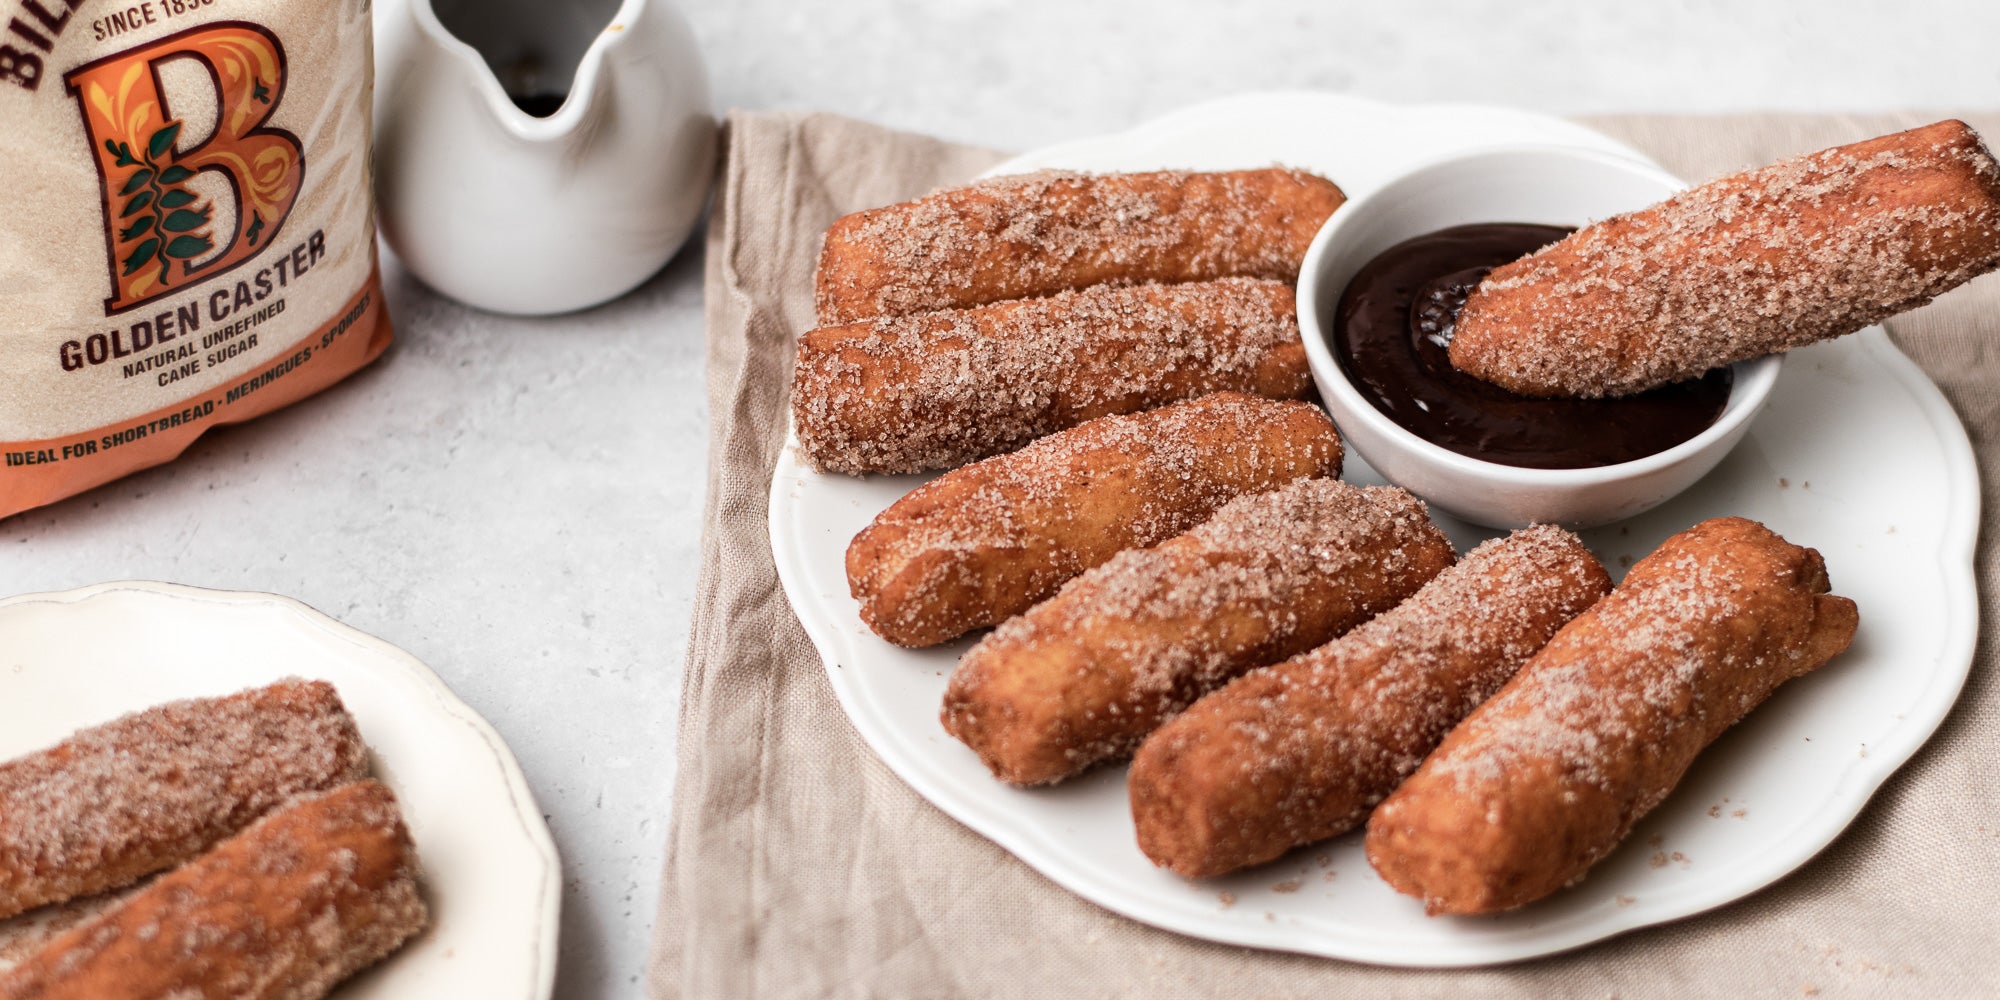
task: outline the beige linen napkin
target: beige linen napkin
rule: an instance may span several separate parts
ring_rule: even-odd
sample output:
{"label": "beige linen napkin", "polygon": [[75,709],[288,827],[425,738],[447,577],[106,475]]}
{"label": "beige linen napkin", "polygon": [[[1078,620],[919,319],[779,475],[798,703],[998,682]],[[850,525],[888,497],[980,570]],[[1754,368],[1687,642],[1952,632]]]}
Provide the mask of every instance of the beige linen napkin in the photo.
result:
{"label": "beige linen napkin", "polygon": [[[1711,913],[1547,959],[1484,970],[1445,972],[1394,970],[1205,943],[1124,920],[1063,890],[919,798],[874,757],[836,706],[818,658],[779,590],[766,533],[767,482],[784,438],[794,335],[812,325],[810,278],[823,228],[837,216],[968,179],[998,155],[824,115],[738,114],[730,118],[723,194],[708,233],[706,291],[712,438],[703,552],[679,733],[679,773],[649,987],[654,998],[928,997],[1753,996],[2000,996],[2000,700],[1987,636],[1962,700],[1933,741],[1887,785],[1855,824],[1820,857],[1772,888]],[[1943,117],[1915,116],[1600,117],[1587,123],[1635,144],[1683,176],[1702,177]],[[2000,483],[2000,344],[2000,277],[1988,277],[1895,324],[1896,337],[1942,387],[1968,424],[1986,483]],[[1992,599],[1991,498],[1979,558],[1983,613]],[[2000,115],[1972,121],[2000,138]]]}

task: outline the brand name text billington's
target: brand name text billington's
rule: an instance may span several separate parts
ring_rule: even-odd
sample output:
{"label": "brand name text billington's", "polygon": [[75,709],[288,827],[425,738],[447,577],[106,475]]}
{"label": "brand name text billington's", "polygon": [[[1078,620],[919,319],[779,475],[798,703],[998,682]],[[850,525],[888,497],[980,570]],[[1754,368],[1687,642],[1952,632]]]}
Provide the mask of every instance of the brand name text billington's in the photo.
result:
{"label": "brand name text billington's", "polygon": [[43,55],[53,52],[55,40],[68,25],[75,10],[83,0],[18,0],[15,14],[9,17],[0,45],[0,83],[11,83],[31,91],[37,90],[43,74]]}

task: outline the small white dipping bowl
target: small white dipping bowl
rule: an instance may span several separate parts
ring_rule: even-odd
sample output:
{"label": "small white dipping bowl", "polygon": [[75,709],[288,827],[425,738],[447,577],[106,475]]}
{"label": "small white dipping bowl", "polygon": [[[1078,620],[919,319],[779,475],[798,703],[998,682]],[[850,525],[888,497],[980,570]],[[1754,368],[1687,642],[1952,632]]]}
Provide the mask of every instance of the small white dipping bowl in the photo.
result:
{"label": "small white dipping bowl", "polygon": [[1620,520],[1652,508],[1697,482],[1739,442],[1774,387],[1782,360],[1776,355],[1736,364],[1730,397],[1716,422],[1687,442],[1638,460],[1594,468],[1549,470],[1504,465],[1459,454],[1415,435],[1372,406],[1351,383],[1332,353],[1330,336],[1337,303],[1353,275],[1383,251],[1405,240],[1449,227],[1477,223],[1516,223],[1575,226],[1651,205],[1687,187],[1677,178],[1641,161],[1588,150],[1548,146],[1520,146],[1461,154],[1420,167],[1337,210],[1317,235],[1304,258],[1297,288],[1299,320],[1312,374],[1344,440],[1384,477],[1459,518],[1499,529],[1551,522],[1579,529]]}

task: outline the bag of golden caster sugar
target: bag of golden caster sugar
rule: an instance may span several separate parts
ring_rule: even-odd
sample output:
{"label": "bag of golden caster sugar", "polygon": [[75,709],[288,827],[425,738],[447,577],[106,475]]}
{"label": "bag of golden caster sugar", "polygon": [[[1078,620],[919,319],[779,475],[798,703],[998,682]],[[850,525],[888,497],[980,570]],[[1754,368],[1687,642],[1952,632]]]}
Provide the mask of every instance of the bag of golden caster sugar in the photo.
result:
{"label": "bag of golden caster sugar", "polygon": [[377,275],[370,180],[371,30],[368,0],[0,0],[0,171],[7,192],[0,223],[0,517],[38,506],[173,458],[210,427],[249,419],[318,392],[376,358],[391,340]]}

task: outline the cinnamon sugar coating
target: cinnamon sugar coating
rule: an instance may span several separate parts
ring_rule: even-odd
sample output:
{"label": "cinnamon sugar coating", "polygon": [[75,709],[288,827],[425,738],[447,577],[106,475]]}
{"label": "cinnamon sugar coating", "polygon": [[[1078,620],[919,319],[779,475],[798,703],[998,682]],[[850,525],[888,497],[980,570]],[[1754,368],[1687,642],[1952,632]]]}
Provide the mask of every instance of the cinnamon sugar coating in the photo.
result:
{"label": "cinnamon sugar coating", "polygon": [[94,919],[141,889],[146,883],[145,878],[129,885],[102,893],[43,906],[0,922],[0,974],[3,974],[37,952],[50,941],[81,923]]}
{"label": "cinnamon sugar coating", "polygon": [[1819,667],[1850,644],[1859,619],[1853,601],[1832,595],[1820,554],[1792,544],[1752,520],[1718,517],[1674,536],[1638,563],[1613,593],[1565,627],[1494,696],[1474,711],[1369,819],[1365,847],[1372,866],[1394,889],[1421,898],[1433,915],[1499,912],[1532,902],[1581,877],[1673,790],[1699,752],[1785,682]]}
{"label": "cinnamon sugar coating", "polygon": [[837,326],[876,316],[894,316],[1046,295],[1103,283],[1183,282],[1242,276],[1292,281],[1311,239],[1345,197],[1332,182],[1300,170],[1271,168],[1209,173],[1174,171],[1098,175],[1050,171],[995,178],[840,218],[827,231],[815,277],[819,325]]}
{"label": "cinnamon sugar coating", "polygon": [[1919,305],[2000,264],[2000,168],[1977,134],[1959,120],[1948,121],[1823,151],[1709,182],[1647,209],[1598,222],[1520,260],[1495,269],[1471,294],[1458,318],[1449,356],[1459,369],[1526,396],[1619,397],[1696,376],[1712,368],[1844,335]]}
{"label": "cinnamon sugar coating", "polygon": [[1556,631],[1611,590],[1606,571],[1576,536],[1555,526],[1536,526],[1477,547],[1404,602],[1336,640],[1283,662],[1253,671],[1198,701],[1148,738],[1133,759],[1128,784],[1139,846],[1150,859],[1186,877],[1210,877],[1277,858],[1294,847],[1335,836],[1361,823],[1375,804],[1412,772],[1456,723],[1505,683]]}
{"label": "cinnamon sugar coating", "polygon": [[941,714],[944,728],[978,754],[998,778],[1017,784],[1049,784],[1131,752],[1149,733],[1198,697],[1244,672],[1319,645],[1402,601],[1453,562],[1454,551],[1419,500],[1395,487],[1360,488],[1333,479],[1306,479],[1272,491],[1233,500],[1200,526],[1151,548],[1127,551],[1065,585],[1055,597],[1002,624],[965,655],[951,678]]}
{"label": "cinnamon sugar coating", "polygon": [[199,1000],[319,1000],[343,980],[387,956],[426,925],[429,914],[417,888],[418,865],[393,795],[378,782],[362,781],[294,801],[203,856],[153,882],[105,914],[62,935],[15,969],[0,975],[0,1000],[100,1000],[123,997]]}
{"label": "cinnamon sugar coating", "polygon": [[1311,403],[1273,401],[1236,393],[1219,393],[1141,413],[1098,418],[1036,441],[1023,449],[950,471],[897,500],[851,541],[846,554],[847,578],[865,623],[886,640],[905,646],[929,646],[1012,617],[1055,593],[1066,581],[1126,549],[1149,545],[1186,531],[1236,496],[1267,490],[1299,478],[1338,474],[1343,450],[1330,419]]}
{"label": "cinnamon sugar coating", "polygon": [[294,795],[355,781],[367,775],[367,750],[332,685],[293,679],[225,697],[172,702],[79,732],[54,747],[0,764],[0,917],[121,886],[184,861],[238,831]]}
{"label": "cinnamon sugar coating", "polygon": [[1097,417],[1141,410],[1217,391],[1234,390],[1274,398],[1298,398],[1310,383],[1290,286],[1280,281],[1233,278],[1209,282],[1096,286],[1049,296],[822,328],[801,336],[791,399],[802,452],[820,471],[909,473],[952,467],[1021,447],[1036,438]]}

